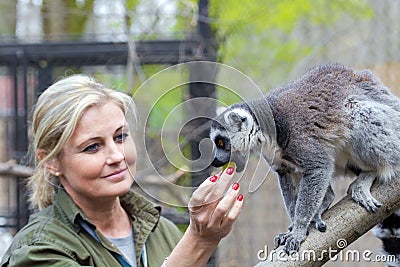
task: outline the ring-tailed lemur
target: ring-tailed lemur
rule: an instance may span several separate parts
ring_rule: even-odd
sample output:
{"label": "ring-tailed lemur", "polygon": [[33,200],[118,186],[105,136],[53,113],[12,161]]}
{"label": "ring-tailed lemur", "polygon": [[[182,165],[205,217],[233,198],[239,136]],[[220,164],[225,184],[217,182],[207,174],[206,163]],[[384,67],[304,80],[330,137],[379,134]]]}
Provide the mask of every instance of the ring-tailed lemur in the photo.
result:
{"label": "ring-tailed lemur", "polygon": [[[306,237],[309,225],[313,221],[319,231],[326,231],[326,226],[320,215],[328,209],[334,198],[334,193],[331,186],[331,178],[345,172],[354,172],[358,177],[348,188],[354,200],[371,212],[375,212],[381,205],[370,193],[370,189],[375,179],[385,182],[397,178],[400,172],[400,100],[368,70],[358,71],[336,64],[329,64],[312,69],[299,79],[284,86],[276,88],[261,98],[245,103],[234,104],[217,116],[211,127],[210,136],[216,146],[213,166],[218,167],[231,160],[236,162],[237,171],[243,171],[251,150],[262,148],[262,154],[277,173],[285,205],[292,222],[288,232],[278,235],[275,240],[277,245],[284,245],[287,252],[298,250],[301,243]],[[400,248],[400,235],[397,229],[396,246]]]}

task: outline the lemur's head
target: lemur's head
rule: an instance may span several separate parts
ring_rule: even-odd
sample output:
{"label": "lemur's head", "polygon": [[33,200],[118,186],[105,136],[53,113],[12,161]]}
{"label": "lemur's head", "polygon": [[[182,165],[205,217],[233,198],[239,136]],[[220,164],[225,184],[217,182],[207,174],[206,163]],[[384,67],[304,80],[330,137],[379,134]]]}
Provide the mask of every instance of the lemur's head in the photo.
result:
{"label": "lemur's head", "polygon": [[213,122],[210,131],[210,137],[215,145],[214,155],[214,159],[211,165],[215,167],[219,167],[230,161],[236,162],[237,172],[242,171],[245,167],[251,150],[261,146],[263,140],[263,136],[255,117],[246,103],[239,103],[226,108],[219,108],[217,112],[217,116]]}

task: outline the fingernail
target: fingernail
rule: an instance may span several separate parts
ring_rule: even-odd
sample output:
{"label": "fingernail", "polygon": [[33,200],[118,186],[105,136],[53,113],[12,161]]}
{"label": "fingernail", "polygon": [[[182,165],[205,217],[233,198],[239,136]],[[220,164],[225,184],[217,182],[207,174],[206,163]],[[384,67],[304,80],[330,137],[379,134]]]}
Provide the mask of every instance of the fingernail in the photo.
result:
{"label": "fingernail", "polygon": [[238,190],[240,186],[239,183],[236,182],[232,184],[232,189],[234,190]]}
{"label": "fingernail", "polygon": [[212,176],[208,179],[212,182],[216,182],[218,180],[218,176],[214,175]]}
{"label": "fingernail", "polygon": [[233,167],[229,167],[226,169],[226,173],[229,175],[232,175],[234,171],[234,168]]}
{"label": "fingernail", "polygon": [[237,198],[238,201],[243,201],[243,195],[241,194],[239,194]]}

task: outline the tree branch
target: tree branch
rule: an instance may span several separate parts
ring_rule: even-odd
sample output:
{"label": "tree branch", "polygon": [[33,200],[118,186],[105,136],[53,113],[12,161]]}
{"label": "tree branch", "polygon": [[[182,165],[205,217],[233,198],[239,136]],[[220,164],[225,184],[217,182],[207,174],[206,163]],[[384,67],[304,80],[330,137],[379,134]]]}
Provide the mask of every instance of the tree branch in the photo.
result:
{"label": "tree branch", "polygon": [[309,235],[302,244],[298,253],[292,257],[285,256],[282,247],[270,252],[267,260],[257,264],[256,267],[271,266],[321,266],[346,247],[398,209],[400,209],[400,179],[397,179],[387,184],[381,184],[373,186],[371,193],[382,205],[376,213],[369,213],[362,207],[355,202],[350,196],[346,196],[324,214],[323,218],[326,223],[328,228],[326,232],[322,233],[313,228]]}
{"label": "tree branch", "polygon": [[25,178],[31,176],[33,173],[33,169],[29,167],[17,164],[11,160],[8,162],[4,163],[0,163],[0,175],[7,175],[14,176],[18,178]]}

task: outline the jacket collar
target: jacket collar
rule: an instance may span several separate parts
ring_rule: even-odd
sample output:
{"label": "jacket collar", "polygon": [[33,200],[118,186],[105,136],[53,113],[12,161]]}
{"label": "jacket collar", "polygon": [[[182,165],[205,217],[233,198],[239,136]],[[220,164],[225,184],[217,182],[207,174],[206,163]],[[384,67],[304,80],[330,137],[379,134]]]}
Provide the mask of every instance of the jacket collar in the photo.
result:
{"label": "jacket collar", "polygon": [[[155,206],[143,196],[131,190],[119,198],[122,206],[127,212],[131,219],[134,229],[139,227],[146,231],[153,231],[157,225],[160,219],[161,207]],[[71,226],[77,230],[80,229],[77,220],[78,216],[90,225],[94,227],[94,226],[80,208],[75,203],[65,190],[63,188],[59,188],[54,201],[55,205],[61,208],[63,214],[66,220]]]}

